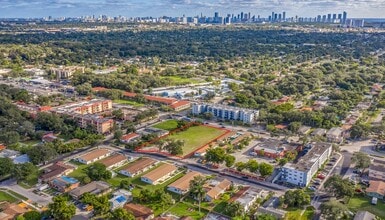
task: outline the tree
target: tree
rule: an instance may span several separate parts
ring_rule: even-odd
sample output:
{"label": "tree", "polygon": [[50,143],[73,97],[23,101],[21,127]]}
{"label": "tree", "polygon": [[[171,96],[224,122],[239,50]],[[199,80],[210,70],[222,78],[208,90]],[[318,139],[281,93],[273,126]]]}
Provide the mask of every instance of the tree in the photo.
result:
{"label": "tree", "polygon": [[323,203],[322,203],[320,208],[322,217],[326,219],[326,220],[345,219],[350,219],[349,210],[346,206],[339,202],[334,199]]}
{"label": "tree", "polygon": [[362,124],[355,124],[351,127],[350,132],[350,137],[354,139],[361,138],[361,137],[365,137],[367,136],[369,131],[370,131],[370,127],[368,125],[364,124],[360,123]]}
{"label": "tree", "polygon": [[113,109],[112,114],[116,119],[118,119],[122,120],[124,118],[124,114],[122,110],[123,109],[116,109],[118,110],[114,110]]}
{"label": "tree", "polygon": [[94,163],[86,169],[86,173],[90,178],[90,179],[95,181],[100,180],[107,180],[111,178],[112,176],[111,172],[107,170],[105,165],[101,163]]}
{"label": "tree", "polygon": [[204,186],[207,180],[206,177],[200,175],[195,177],[194,178],[194,179],[190,181],[190,194],[198,201],[199,213],[201,209],[201,203],[204,198],[206,194],[206,190],[205,190]]}
{"label": "tree", "polygon": [[63,196],[58,196],[53,198],[53,203],[50,203],[48,206],[48,210],[52,217],[57,220],[69,220],[74,216],[76,212],[76,208],[74,204],[70,203],[67,197]]}
{"label": "tree", "polygon": [[41,164],[47,161],[54,159],[57,155],[57,153],[55,149],[54,148],[54,144],[52,143],[45,143],[45,144],[37,146],[34,146],[28,150],[27,149],[27,154],[29,157],[32,163],[36,165]]}
{"label": "tree", "polygon": [[354,184],[352,183],[347,179],[343,179],[341,176],[337,175],[334,175],[328,179],[325,183],[324,185],[326,190],[331,193],[338,198],[342,198],[345,196],[351,197],[353,196],[355,191]]}
{"label": "tree", "polygon": [[259,171],[261,175],[262,176],[264,177],[272,174],[274,170],[274,166],[271,165],[267,163],[263,162],[259,164]]}
{"label": "tree", "polygon": [[182,155],[183,153],[183,149],[184,141],[180,140],[169,140],[163,147],[163,149],[168,151],[170,154],[175,155]]}
{"label": "tree", "polygon": [[232,167],[234,165],[236,158],[232,155],[226,155],[225,158],[225,163],[226,167]]}
{"label": "tree", "polygon": [[26,220],[41,220],[42,218],[42,217],[41,213],[40,213],[36,211],[31,211],[24,213],[23,216]]}
{"label": "tree", "polygon": [[246,168],[247,168],[247,164],[243,162],[239,162],[235,163],[235,165],[236,169],[240,172]]}
{"label": "tree", "polygon": [[226,215],[230,216],[231,217],[239,216],[243,214],[243,210],[241,204],[238,202],[233,202],[229,203],[226,203],[225,210],[224,210]]}
{"label": "tree", "polygon": [[298,189],[296,190],[292,190],[286,191],[283,198],[283,202],[290,207],[297,207],[301,208],[306,205],[310,204],[310,196],[304,190]]}
{"label": "tree", "polygon": [[370,158],[366,153],[360,152],[354,152],[351,160],[355,165],[356,168],[363,169],[363,170],[369,167],[371,162],[370,159]]}
{"label": "tree", "polygon": [[250,159],[247,163],[247,167],[250,172],[254,173],[258,171],[259,167],[259,165],[257,161],[253,159]]}
{"label": "tree", "polygon": [[285,159],[286,157],[288,161],[291,161],[295,160],[298,154],[298,152],[296,151],[288,151],[285,156]]}
{"label": "tree", "polygon": [[28,162],[29,163],[19,164],[15,164],[14,167],[13,171],[13,175],[17,181],[27,181],[37,177],[38,173],[38,168],[34,165],[33,164]]}
{"label": "tree", "polygon": [[278,219],[274,216],[270,214],[259,214],[257,215],[256,216],[256,220],[276,220]]}
{"label": "tree", "polygon": [[286,158],[283,158],[279,159],[278,165],[279,164],[280,166],[284,166],[288,161],[288,159]]}
{"label": "tree", "polygon": [[114,139],[116,140],[120,140],[121,139],[123,135],[123,131],[119,129],[115,131],[114,134]]}
{"label": "tree", "polygon": [[160,203],[162,206],[162,210],[166,209],[165,208],[165,206],[170,205],[174,203],[174,201],[172,197],[169,193],[166,193],[163,191],[162,190],[159,196],[160,198]]}
{"label": "tree", "polygon": [[0,158],[0,176],[4,176],[10,174],[12,174],[12,171],[14,167],[13,161],[11,159],[7,158]]}
{"label": "tree", "polygon": [[219,147],[215,148],[210,148],[206,151],[205,158],[207,162],[217,163],[218,164],[223,163],[226,157],[226,153],[224,149]]}
{"label": "tree", "polygon": [[99,196],[93,195],[95,194],[85,193],[82,197],[81,201],[86,204],[93,206],[94,210],[96,215],[102,215],[108,213],[110,206],[109,200],[107,195]]}
{"label": "tree", "polygon": [[122,208],[118,208],[112,211],[112,216],[111,220],[135,220],[135,217],[130,213],[126,210]]}

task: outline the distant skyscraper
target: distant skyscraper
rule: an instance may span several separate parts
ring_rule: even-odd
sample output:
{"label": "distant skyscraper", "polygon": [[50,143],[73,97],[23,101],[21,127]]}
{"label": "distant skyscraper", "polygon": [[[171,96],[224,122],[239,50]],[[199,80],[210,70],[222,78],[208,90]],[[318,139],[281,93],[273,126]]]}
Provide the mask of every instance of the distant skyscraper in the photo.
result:
{"label": "distant skyscraper", "polygon": [[271,21],[274,21],[275,14],[276,13],[272,12],[271,19]]}
{"label": "distant skyscraper", "polygon": [[217,12],[215,12],[214,15],[215,18],[219,17],[219,13]]}
{"label": "distant skyscraper", "polygon": [[338,14],[338,19],[341,23],[342,18],[342,14]]}
{"label": "distant skyscraper", "polygon": [[282,15],[283,22],[284,21],[286,20],[286,12],[283,12]]}
{"label": "distant skyscraper", "polygon": [[347,12],[344,11],[343,14],[341,23],[344,24],[346,24],[347,16]]}
{"label": "distant skyscraper", "polygon": [[327,16],[327,22],[331,22],[332,20],[332,16],[333,15],[329,14]]}
{"label": "distant skyscraper", "polygon": [[333,14],[332,20],[333,24],[337,19],[337,15],[335,14]]}
{"label": "distant skyscraper", "polygon": [[241,12],[241,20],[245,19],[244,18],[244,14],[245,13]]}
{"label": "distant skyscraper", "polygon": [[278,16],[278,20],[281,21],[282,19],[282,14],[279,14]]}

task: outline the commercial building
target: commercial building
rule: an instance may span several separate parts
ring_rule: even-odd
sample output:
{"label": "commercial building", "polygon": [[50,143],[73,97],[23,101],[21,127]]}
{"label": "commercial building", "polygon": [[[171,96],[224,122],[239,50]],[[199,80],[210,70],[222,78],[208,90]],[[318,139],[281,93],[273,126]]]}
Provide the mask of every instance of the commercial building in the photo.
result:
{"label": "commercial building", "polygon": [[76,188],[79,186],[80,182],[76,179],[66,176],[59,176],[61,177],[57,177],[48,182],[49,186],[60,192],[67,192]]}
{"label": "commercial building", "polygon": [[50,181],[55,178],[59,177],[63,175],[67,175],[72,172],[74,171],[75,167],[65,164],[62,162],[58,162],[48,167],[43,170],[43,174],[39,177],[39,182],[46,182]]}
{"label": "commercial building", "polygon": [[186,174],[185,175],[169,185],[168,184],[167,190],[182,195],[188,192],[190,188],[190,181],[194,179],[194,177],[202,175],[201,174],[201,173],[194,171],[192,171]]}
{"label": "commercial building", "polygon": [[78,199],[81,198],[82,195],[86,193],[90,193],[95,195],[99,195],[104,194],[110,192],[111,188],[111,187],[108,183],[101,181],[94,181],[88,184],[74,189],[69,192],[69,193],[74,199]]}
{"label": "commercial building", "polygon": [[99,161],[101,163],[105,165],[107,169],[111,170],[112,169],[119,167],[123,165],[127,162],[127,157],[122,154],[116,153],[118,154],[114,154]]}
{"label": "commercial building", "polygon": [[107,157],[111,155],[111,151],[107,150],[109,149],[105,149],[101,148],[103,149],[97,149],[83,155],[82,156],[75,159],[74,160],[80,163],[85,164],[89,164]]}
{"label": "commercial building", "polygon": [[308,185],[315,174],[322,165],[330,156],[332,152],[332,144],[328,143],[318,142],[316,143],[312,143],[305,147],[304,150],[307,153],[299,159],[296,163],[289,163],[285,164],[282,168],[282,179],[286,182],[300,187],[304,187]]}
{"label": "commercial building", "polygon": [[197,115],[205,113],[210,113],[215,117],[219,119],[226,120],[232,120],[241,121],[248,124],[253,123],[258,116],[259,115],[259,111],[257,110],[253,110],[240,108],[226,105],[203,103],[194,103],[192,107],[192,114]]}
{"label": "commercial building", "polygon": [[118,172],[121,174],[129,177],[133,177],[146,171],[150,169],[155,166],[158,162],[158,161],[151,158],[143,157],[133,162]]}
{"label": "commercial building", "polygon": [[164,163],[155,169],[149,172],[141,177],[141,181],[154,185],[156,185],[166,180],[172,176],[177,170],[178,169],[176,166],[166,163]]}

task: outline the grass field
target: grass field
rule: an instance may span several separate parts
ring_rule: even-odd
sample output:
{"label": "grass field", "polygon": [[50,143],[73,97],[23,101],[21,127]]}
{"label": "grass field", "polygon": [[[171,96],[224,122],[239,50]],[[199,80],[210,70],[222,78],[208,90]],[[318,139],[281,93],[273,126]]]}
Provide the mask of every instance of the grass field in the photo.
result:
{"label": "grass field", "polygon": [[170,213],[180,217],[184,216],[188,216],[194,219],[203,219],[203,218],[207,213],[207,211],[203,209],[201,209],[201,213],[199,213],[198,208],[197,206],[194,206],[190,204],[182,202],[175,204],[171,209],[168,210]]}
{"label": "grass field", "polygon": [[194,126],[189,128],[185,131],[179,132],[175,134],[169,136],[167,137],[172,139],[179,140],[183,140],[185,144],[184,143],[183,150],[183,155],[186,155],[192,152],[205,144],[225,133],[226,131],[206,126]]}
{"label": "grass field", "polygon": [[13,203],[17,201],[19,200],[5,192],[1,191],[0,192],[0,202],[7,201],[11,203]]}
{"label": "grass field", "polygon": [[140,107],[144,106],[144,104],[137,102],[129,100],[115,99],[117,100],[113,100],[113,103],[128,105],[130,105],[136,107]]}
{"label": "grass field", "polygon": [[370,203],[370,199],[369,197],[359,196],[355,196],[349,200],[348,207],[350,209],[353,211],[368,211],[382,218],[385,218],[385,203],[380,200],[379,199],[377,205],[373,205]]}
{"label": "grass field", "polygon": [[165,79],[169,81],[174,85],[180,85],[193,84],[203,82],[197,79],[185,78],[178,76],[164,76],[160,78]]}
{"label": "grass field", "polygon": [[170,131],[176,129],[178,124],[177,120],[169,120],[162,122],[155,125],[153,127],[160,129],[166,130]]}

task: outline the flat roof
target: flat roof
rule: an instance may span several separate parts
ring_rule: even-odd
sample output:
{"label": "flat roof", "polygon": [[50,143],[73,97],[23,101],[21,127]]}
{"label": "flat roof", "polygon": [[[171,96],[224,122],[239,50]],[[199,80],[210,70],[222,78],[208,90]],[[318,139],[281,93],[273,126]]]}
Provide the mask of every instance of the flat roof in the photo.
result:
{"label": "flat roof", "polygon": [[152,165],[156,163],[158,161],[151,158],[144,157],[135,161],[127,166],[122,170],[124,170],[132,174],[144,169],[147,167]]}
{"label": "flat roof", "polygon": [[83,155],[80,157],[79,158],[84,160],[85,161],[90,161],[100,157],[109,153],[110,151],[107,149],[97,149],[95,150],[94,150],[88,153]]}
{"label": "flat roof", "polygon": [[308,152],[295,163],[288,163],[284,165],[284,168],[293,169],[301,171],[306,171],[310,169],[313,165],[325,151],[329,149],[332,145],[331,143],[319,142],[311,144],[311,146],[312,146]]}
{"label": "flat roof", "polygon": [[110,184],[107,183],[102,181],[94,181],[90,183],[81,187],[76,188],[70,192],[70,194],[75,196],[78,197],[88,192],[92,194],[97,194],[110,188],[111,187]]}
{"label": "flat roof", "polygon": [[201,175],[201,173],[194,171],[192,171],[188,173],[174,182],[167,186],[169,187],[173,187],[185,191],[183,190],[188,190],[190,186],[190,181],[194,179],[194,177]]}
{"label": "flat roof", "polygon": [[166,163],[161,165],[155,169],[144,175],[142,176],[144,177],[151,180],[152,182],[156,181],[160,179],[166,175],[177,170],[177,167],[173,165]]}

